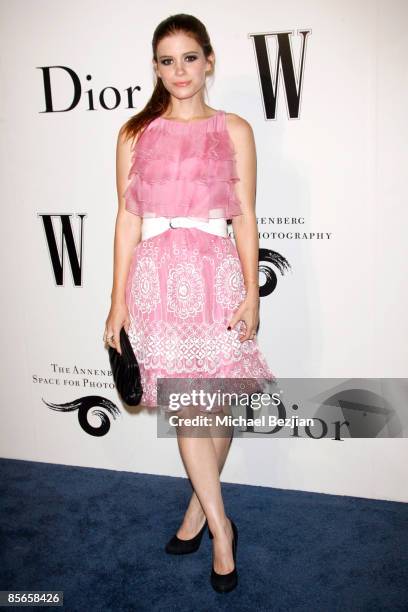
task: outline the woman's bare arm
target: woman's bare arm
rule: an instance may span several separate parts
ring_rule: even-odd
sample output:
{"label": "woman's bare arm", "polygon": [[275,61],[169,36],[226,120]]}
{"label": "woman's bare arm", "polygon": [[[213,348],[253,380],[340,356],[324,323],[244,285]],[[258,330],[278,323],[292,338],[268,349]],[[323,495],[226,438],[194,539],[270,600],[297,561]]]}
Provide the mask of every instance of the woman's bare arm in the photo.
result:
{"label": "woman's bare arm", "polygon": [[114,246],[113,281],[111,296],[111,307],[105,325],[104,339],[107,344],[121,353],[120,340],[120,332],[122,325],[128,333],[130,322],[125,293],[132,255],[134,250],[141,238],[141,229],[142,221],[141,217],[126,210],[126,203],[123,195],[129,183],[128,176],[130,169],[132,153],[132,139],[125,140],[122,127],[118,134],[116,152],[116,180],[118,200],[118,209],[115,227]]}
{"label": "woman's bare arm", "polygon": [[121,128],[118,135],[116,153],[116,180],[118,200],[118,210],[115,227],[114,248],[114,257],[113,284],[111,296],[112,303],[125,303],[125,291],[127,278],[129,271],[131,259],[134,248],[141,239],[141,225],[142,221],[141,217],[126,210],[125,205],[125,200],[123,195],[129,182],[127,177],[129,173],[131,161],[131,151],[132,139],[125,141],[123,133]]}
{"label": "woman's bare arm", "polygon": [[242,215],[234,216],[232,222],[236,246],[242,267],[247,296],[232,320],[233,325],[240,319],[244,320],[247,328],[245,335],[241,338],[243,342],[255,334],[259,319],[259,287],[258,272],[259,242],[255,208],[256,192],[256,147],[252,128],[246,120],[230,112],[227,116],[227,127],[236,152],[236,165],[237,173],[240,179],[235,185],[236,194],[241,204]]}

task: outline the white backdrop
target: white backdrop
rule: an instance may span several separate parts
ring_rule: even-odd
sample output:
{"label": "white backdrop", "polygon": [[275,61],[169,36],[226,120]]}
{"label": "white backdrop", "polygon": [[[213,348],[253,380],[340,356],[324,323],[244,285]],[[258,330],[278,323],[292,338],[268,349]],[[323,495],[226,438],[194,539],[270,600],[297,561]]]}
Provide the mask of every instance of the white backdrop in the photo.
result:
{"label": "white backdrop", "polygon": [[[401,0],[268,1],[207,3],[191,1],[187,10],[207,24],[217,58],[215,80],[208,84],[210,106],[243,115],[254,128],[258,157],[257,209],[261,248],[273,250],[289,262],[291,269],[279,274],[276,290],[261,299],[260,344],[277,377],[407,377],[406,203],[407,131],[407,4]],[[158,1],[150,6],[130,0],[73,2],[1,0],[1,79],[3,267],[3,342],[0,453],[4,457],[159,474],[185,475],[175,439],[156,439],[156,416],[122,406],[114,389],[102,337],[110,303],[112,278],[114,225],[117,206],[115,178],[115,147],[119,127],[145,104],[152,92],[151,39],[155,26],[167,16],[186,10],[185,3]],[[275,439],[235,439],[222,477],[224,481],[408,501],[405,472],[408,454],[406,439],[307,440]],[[299,115],[290,119],[282,74],[278,85],[276,118],[267,119],[253,41],[254,34],[266,33],[271,73],[275,79],[277,33],[288,33],[297,81],[301,64],[302,38],[299,32],[307,30]],[[80,426],[77,411],[53,411],[46,403],[74,405],[96,395],[117,406],[121,412],[116,420],[107,414],[110,431],[100,437]],[[54,112],[45,112],[44,68],[63,65],[78,77],[82,90],[76,105],[68,111],[73,98],[73,78],[62,68],[50,70]],[[76,275],[62,236],[62,214],[71,226],[79,264]],[[54,255],[42,217],[47,214],[57,243]],[[100,91],[115,87],[122,98],[115,109],[114,89],[105,91],[104,100],[111,110],[101,107]],[[135,87],[134,108],[128,108],[126,88]],[[93,414],[88,421],[97,428],[101,419]],[[63,264],[60,281],[53,264]],[[93,90],[93,111],[87,90]]]}

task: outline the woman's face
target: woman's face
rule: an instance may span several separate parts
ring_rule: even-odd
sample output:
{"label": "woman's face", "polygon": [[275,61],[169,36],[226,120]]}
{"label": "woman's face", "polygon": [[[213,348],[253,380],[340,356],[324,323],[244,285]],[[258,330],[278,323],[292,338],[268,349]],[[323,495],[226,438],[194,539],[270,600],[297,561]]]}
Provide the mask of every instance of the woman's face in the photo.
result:
{"label": "woman's face", "polygon": [[192,38],[183,33],[177,33],[161,40],[157,47],[157,65],[154,61],[157,76],[162,79],[163,84],[170,94],[180,99],[189,98],[196,94],[205,84],[206,74],[211,68],[211,63],[205,57],[202,49],[198,43]]}

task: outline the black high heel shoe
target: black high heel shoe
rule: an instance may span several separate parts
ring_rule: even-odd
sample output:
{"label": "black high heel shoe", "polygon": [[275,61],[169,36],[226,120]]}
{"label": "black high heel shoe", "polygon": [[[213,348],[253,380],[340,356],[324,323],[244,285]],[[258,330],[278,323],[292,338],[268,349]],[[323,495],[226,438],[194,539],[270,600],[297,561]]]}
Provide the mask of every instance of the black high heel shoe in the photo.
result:
{"label": "black high heel shoe", "polygon": [[200,546],[202,537],[205,530],[207,526],[207,519],[203,526],[196,536],[188,540],[180,540],[175,533],[166,545],[165,548],[166,553],[179,555],[184,554],[188,554],[196,552]]}
{"label": "black high heel shoe", "polygon": [[[215,572],[212,565],[211,572],[211,584],[215,591],[222,593],[228,592],[233,590],[237,586],[238,580],[238,576],[236,566],[236,556],[238,537],[238,530],[231,518],[230,521],[233,531],[232,550],[235,567],[230,573],[226,574],[219,574]],[[213,537],[210,531],[210,539],[214,538]]]}

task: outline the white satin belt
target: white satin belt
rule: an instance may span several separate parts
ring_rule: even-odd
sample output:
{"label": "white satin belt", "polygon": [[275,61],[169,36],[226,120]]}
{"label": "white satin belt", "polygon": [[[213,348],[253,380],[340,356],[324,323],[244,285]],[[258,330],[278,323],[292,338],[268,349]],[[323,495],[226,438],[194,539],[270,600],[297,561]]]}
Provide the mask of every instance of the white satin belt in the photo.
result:
{"label": "white satin belt", "polygon": [[161,233],[171,228],[176,229],[180,227],[195,228],[224,237],[228,237],[227,222],[225,218],[213,218],[208,220],[208,222],[190,217],[175,217],[171,218],[163,217],[144,217],[142,221],[142,233],[141,240],[145,240]]}

